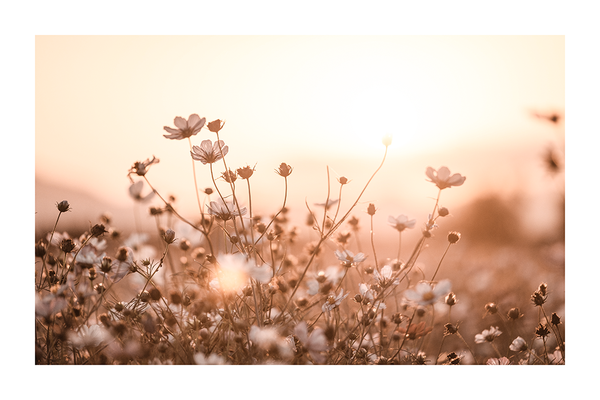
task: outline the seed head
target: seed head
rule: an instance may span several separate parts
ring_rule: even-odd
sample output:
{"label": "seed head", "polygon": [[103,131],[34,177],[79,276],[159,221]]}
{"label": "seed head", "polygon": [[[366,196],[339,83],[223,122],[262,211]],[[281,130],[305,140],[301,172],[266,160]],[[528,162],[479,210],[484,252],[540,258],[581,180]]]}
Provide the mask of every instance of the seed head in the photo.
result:
{"label": "seed head", "polygon": [[252,176],[255,169],[250,167],[251,166],[245,166],[245,167],[237,169],[237,173],[241,179],[248,179]]}
{"label": "seed head", "polygon": [[228,183],[233,183],[237,180],[237,176],[236,173],[231,170],[228,170],[222,173],[222,178]]}
{"label": "seed head", "polygon": [[343,176],[339,178],[338,181],[341,185],[344,185],[348,183],[348,179],[345,177]]}
{"label": "seed head", "polygon": [[542,306],[546,301],[546,296],[542,294],[542,292],[538,290],[532,294],[531,299],[535,306]]}
{"label": "seed head", "polygon": [[550,332],[546,325],[539,324],[535,331],[535,334],[539,337],[547,337],[550,333]]}
{"label": "seed head", "polygon": [[449,233],[447,239],[450,244],[454,244],[458,242],[460,240],[461,236],[462,235],[458,232],[454,231],[450,232]]}
{"label": "seed head", "polygon": [[61,251],[65,252],[63,253],[68,253],[72,252],[75,248],[76,246],[72,239],[66,238],[68,239],[63,239],[60,243],[59,247]]}
{"label": "seed head", "polygon": [[438,214],[440,217],[444,217],[450,214],[448,208],[444,207],[440,207],[438,210]]}
{"label": "seed head", "polygon": [[91,229],[91,235],[94,237],[98,237],[102,235],[107,232],[108,232],[103,224],[95,224]]}
{"label": "seed head", "polygon": [[561,319],[556,313],[552,313],[551,318],[551,323],[556,326],[560,324],[561,323]]}
{"label": "seed head", "polygon": [[289,176],[292,172],[293,168],[287,164],[285,163],[281,163],[278,169],[275,170],[276,173],[283,177],[285,177]]}

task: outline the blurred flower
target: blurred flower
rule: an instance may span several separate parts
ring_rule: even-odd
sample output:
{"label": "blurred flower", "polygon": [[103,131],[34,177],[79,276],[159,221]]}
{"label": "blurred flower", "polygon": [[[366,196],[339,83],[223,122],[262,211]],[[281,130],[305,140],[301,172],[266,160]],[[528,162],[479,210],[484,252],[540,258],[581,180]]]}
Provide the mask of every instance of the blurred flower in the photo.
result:
{"label": "blurred flower", "polygon": [[343,294],[344,291],[342,287],[339,295],[335,296],[329,295],[322,307],[322,311],[327,313],[329,315],[331,311],[332,310],[339,306],[343,300],[344,299],[349,295],[347,294]]}
{"label": "blurred flower", "polygon": [[227,365],[226,359],[222,356],[212,353],[208,356],[207,356],[201,352],[197,352],[199,353],[194,354],[194,360],[197,365]]}
{"label": "blurred flower", "polygon": [[434,287],[432,284],[425,282],[420,282],[411,289],[409,289],[404,292],[404,296],[407,300],[415,302],[419,305],[423,306],[435,303],[441,298],[445,297],[451,291],[451,283],[448,279],[438,282]]}
{"label": "blurred flower", "polygon": [[139,176],[144,176],[147,172],[149,167],[153,164],[157,164],[161,161],[154,156],[153,156],[151,160],[149,159],[144,160],[146,161],[136,161],[130,169],[128,174],[132,174],[134,173],[138,175]]}
{"label": "blurred flower", "polygon": [[323,203],[316,203],[314,204],[321,207],[325,207],[327,210],[334,205],[338,203],[339,199],[332,200],[330,199]]}
{"label": "blurred flower", "polygon": [[207,139],[207,140],[202,141],[200,146],[193,145],[191,155],[194,160],[200,161],[204,164],[211,164],[223,158],[228,152],[228,146],[226,146],[222,140],[215,141],[214,144],[211,140]]}
{"label": "blurred flower", "polygon": [[430,178],[430,182],[435,183],[440,190],[454,186],[461,186],[465,182],[466,178],[461,175],[457,173],[450,175],[450,171],[447,167],[443,166],[437,170],[437,171],[431,167],[427,167],[426,171],[426,175]]}
{"label": "blurred flower", "polygon": [[517,338],[513,340],[513,341],[509,347],[510,350],[516,352],[523,351],[527,350],[528,346],[525,340],[519,336]]}
{"label": "blurred flower", "polygon": [[131,184],[129,188],[129,193],[132,198],[136,201],[143,202],[145,202],[150,199],[155,195],[154,191],[150,191],[147,195],[143,196],[142,195],[143,188],[144,184],[144,182],[140,180]]}
{"label": "blurred flower", "polygon": [[71,210],[71,208],[69,202],[66,200],[64,200],[56,204],[57,208],[61,213],[66,212]]}
{"label": "blurred flower", "polygon": [[328,347],[326,337],[322,329],[316,328],[309,336],[306,321],[302,321],[294,328],[294,334],[297,336],[303,347],[308,352],[315,363],[322,364],[325,362],[326,358],[322,352],[326,351]]}
{"label": "blurred flower", "polygon": [[502,357],[500,358],[491,358],[487,360],[486,364],[489,365],[509,365],[510,363],[509,359],[506,357]]}
{"label": "blurred flower", "polygon": [[341,261],[344,266],[348,267],[355,266],[359,263],[365,261],[366,257],[363,253],[359,253],[355,255],[349,250],[341,250],[343,251],[336,250],[335,253],[336,257]]}
{"label": "blurred flower", "polygon": [[215,216],[221,220],[226,221],[232,219],[233,217],[245,215],[247,211],[246,207],[241,207],[239,211],[237,207],[233,201],[224,201],[219,199],[216,201],[211,201],[208,206],[208,213]]}
{"label": "blurred flower", "polygon": [[272,352],[277,352],[279,356],[286,358],[293,356],[292,349],[291,347],[285,338],[281,336],[275,327],[264,327],[260,328],[254,324],[249,331],[248,337],[251,342],[264,350]]}
{"label": "blurred flower", "polygon": [[399,215],[398,217],[389,216],[388,219],[389,224],[395,229],[401,232],[406,229],[411,229],[415,226],[416,222],[416,219],[409,220],[407,216],[403,215]]}
{"label": "blurred flower", "polygon": [[491,327],[489,328],[491,329],[482,331],[482,333],[478,334],[475,335],[475,343],[480,343],[491,342],[497,337],[501,335],[503,333],[496,327]]}
{"label": "blurred flower", "polygon": [[82,325],[78,333],[71,331],[69,333],[69,338],[74,346],[77,348],[88,347],[94,347],[98,346],[103,342],[111,338],[110,334],[106,330],[102,325],[97,324],[92,326]]}
{"label": "blurred flower", "polygon": [[90,268],[94,266],[99,266],[106,253],[102,253],[101,255],[97,255],[94,248],[90,247],[91,246],[87,246],[82,248],[75,258],[75,262],[80,265],[86,268]]}
{"label": "blurred flower", "polygon": [[164,126],[164,130],[170,133],[169,135],[162,135],[166,138],[170,139],[179,140],[187,138],[197,134],[202,128],[206,122],[206,118],[200,118],[197,114],[193,114],[189,116],[188,120],[182,117],[175,117],[174,123],[177,129]]}
{"label": "blurred flower", "polygon": [[565,364],[562,354],[560,350],[555,350],[554,353],[548,353],[548,357],[550,364]]}
{"label": "blurred flower", "polygon": [[382,143],[387,147],[391,145],[392,141],[392,135],[388,135],[390,134],[386,135],[382,138]]}
{"label": "blurred flower", "polygon": [[434,329],[431,327],[426,327],[424,321],[417,324],[411,324],[407,329],[402,327],[398,327],[397,330],[399,332],[406,335],[407,338],[411,340],[415,340],[426,335],[430,333]]}

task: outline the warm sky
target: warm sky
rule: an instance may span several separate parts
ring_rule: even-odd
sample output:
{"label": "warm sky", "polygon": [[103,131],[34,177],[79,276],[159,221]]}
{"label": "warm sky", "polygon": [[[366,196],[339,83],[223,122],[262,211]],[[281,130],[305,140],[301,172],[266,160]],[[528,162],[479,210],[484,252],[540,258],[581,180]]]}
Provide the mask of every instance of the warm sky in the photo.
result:
{"label": "warm sky", "polygon": [[[38,36],[35,40],[36,111],[35,170],[37,182],[80,189],[113,206],[129,206],[127,171],[133,163],[156,155],[162,162],[152,167],[148,176],[160,193],[176,195],[183,210],[196,210],[188,141],[165,140],[163,126],[174,127],[173,118],[196,113],[210,121],[221,118],[227,122],[220,136],[229,147],[228,165],[234,168],[257,165],[253,181],[255,205],[273,213],[282,200],[283,182],[273,171],[282,161],[295,167],[290,180],[290,206],[297,207],[323,201],[326,194],[326,166],[331,168],[331,181],[343,174],[352,180],[347,194],[358,193],[383,156],[382,136],[394,135],[385,166],[362,200],[378,203],[389,215],[424,211],[417,206],[431,207],[432,185],[425,181],[424,168],[446,166],[469,177],[464,187],[447,191],[448,204],[460,203],[482,190],[510,191],[517,187],[530,187],[541,171],[529,175],[523,165],[540,167],[538,155],[562,134],[550,125],[530,116],[532,111],[564,113],[565,101],[565,36]],[[211,186],[207,165],[195,164],[201,187]],[[193,140],[194,145],[216,136],[204,128]],[[51,210],[58,198],[49,198],[44,206],[36,204],[36,211]],[[224,171],[220,163],[215,172]]]}

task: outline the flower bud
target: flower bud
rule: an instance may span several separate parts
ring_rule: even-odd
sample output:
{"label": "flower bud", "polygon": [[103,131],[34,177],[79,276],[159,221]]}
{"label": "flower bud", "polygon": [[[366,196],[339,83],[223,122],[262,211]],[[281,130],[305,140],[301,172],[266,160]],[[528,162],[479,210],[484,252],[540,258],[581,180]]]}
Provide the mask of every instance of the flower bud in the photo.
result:
{"label": "flower bud", "polygon": [[440,207],[438,210],[438,214],[440,217],[444,217],[448,215],[449,215],[449,210],[445,207]]}
{"label": "flower bud", "polygon": [[455,293],[451,292],[445,297],[445,302],[448,306],[452,306],[456,304],[457,303],[457,299]]}
{"label": "flower bud", "polygon": [[375,215],[376,211],[375,205],[371,203],[370,203],[367,208],[367,213],[372,216]]}
{"label": "flower bud", "polygon": [[507,315],[509,319],[513,320],[517,320],[519,318],[523,316],[524,315],[520,313],[520,309],[515,307],[516,308],[512,308],[509,310]]}
{"label": "flower bud", "polygon": [[551,322],[552,324],[557,326],[558,325],[561,323],[561,319],[556,313],[552,313],[551,318]]}
{"label": "flower bud", "polygon": [[348,183],[348,179],[345,177],[343,176],[338,179],[338,180],[341,185],[344,185]]}
{"label": "flower bud", "polygon": [[70,210],[71,209],[70,206],[69,202],[65,200],[64,200],[56,204],[58,211],[61,212],[66,212]]}
{"label": "flower bud", "polygon": [[498,308],[496,303],[490,302],[491,303],[487,303],[484,307],[486,311],[490,314],[495,314],[498,312]]}
{"label": "flower bud", "polygon": [[214,192],[212,188],[208,187],[209,188],[205,188],[204,191],[205,194],[210,195]]}
{"label": "flower bud", "polygon": [[41,242],[39,242],[35,244],[35,257],[43,258],[45,256],[46,252],[46,247],[45,243]]}
{"label": "flower bud", "polygon": [[175,240],[175,233],[173,230],[169,229],[168,229],[162,234],[164,241],[168,244],[172,244]]}

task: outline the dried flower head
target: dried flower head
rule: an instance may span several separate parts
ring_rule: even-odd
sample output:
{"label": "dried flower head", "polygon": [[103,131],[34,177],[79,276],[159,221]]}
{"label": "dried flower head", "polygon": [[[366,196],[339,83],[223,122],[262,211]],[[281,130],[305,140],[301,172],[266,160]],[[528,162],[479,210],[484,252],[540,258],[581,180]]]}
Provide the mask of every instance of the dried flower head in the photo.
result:
{"label": "dried flower head", "polygon": [[145,176],[149,168],[152,164],[156,164],[160,162],[161,161],[154,156],[153,156],[151,160],[149,159],[144,160],[146,161],[136,161],[130,169],[128,174],[132,174],[134,173],[138,175],[139,176]]}
{"label": "dried flower head", "polygon": [[166,138],[174,140],[179,140],[187,138],[197,134],[202,128],[206,122],[206,118],[200,118],[197,114],[193,114],[189,116],[188,120],[182,117],[175,117],[174,123],[177,128],[171,128],[164,125],[164,130],[169,131],[169,135],[162,135]]}
{"label": "dried flower head", "polygon": [[173,230],[169,229],[167,229],[162,235],[163,240],[168,244],[172,244],[175,240],[175,233]]}
{"label": "dried flower head", "polygon": [[437,170],[437,171],[431,167],[427,167],[426,174],[430,182],[434,183],[440,190],[454,186],[461,186],[467,178],[457,173],[451,175],[450,171],[447,167],[443,166]]}
{"label": "dried flower head", "polygon": [[223,158],[227,154],[229,149],[222,140],[215,141],[214,144],[211,140],[207,139],[207,140],[202,141],[200,146],[193,145],[191,152],[190,150],[191,155],[194,160],[201,161],[205,165],[214,163],[219,160]]}
{"label": "dried flower head", "polygon": [[507,314],[508,318],[512,320],[516,320],[522,317],[524,315],[520,313],[520,309],[516,307],[514,307],[509,310]]}
{"label": "dried flower head", "polygon": [[64,240],[63,238],[59,245],[60,250],[64,252],[64,253],[68,253],[72,252],[75,248],[76,246],[73,240],[69,238],[65,238]]}
{"label": "dried flower head", "polygon": [[244,166],[246,167],[239,168],[237,169],[237,173],[241,179],[248,179],[252,176],[255,169],[250,167],[251,166]]}
{"label": "dried flower head", "polygon": [[222,121],[219,119],[209,122],[207,126],[207,128],[212,132],[217,133],[224,127],[225,121]]}
{"label": "dried flower head", "polygon": [[283,177],[285,177],[289,176],[292,172],[293,168],[287,164],[285,163],[281,163],[278,169],[275,170],[276,173]]}
{"label": "dried flower head", "polygon": [[448,233],[447,239],[450,244],[454,244],[458,242],[460,240],[461,236],[460,232],[453,231]]}
{"label": "dried flower head", "polygon": [[237,180],[237,176],[235,172],[229,169],[229,170],[226,171],[222,173],[221,177],[228,183],[233,183]]}
{"label": "dried flower head", "polygon": [[102,235],[107,232],[108,232],[103,224],[95,224],[91,229],[91,235],[94,237],[98,237]]}

